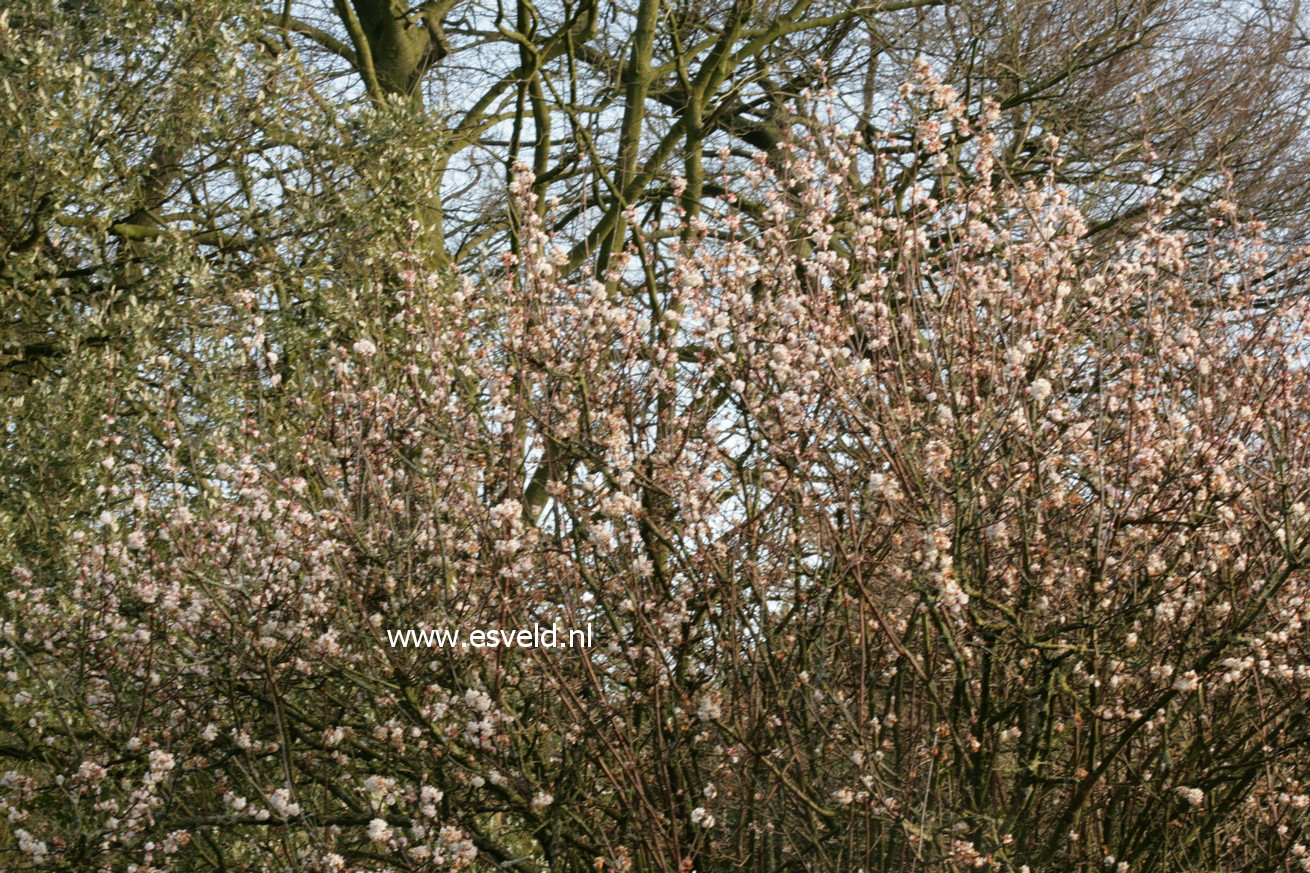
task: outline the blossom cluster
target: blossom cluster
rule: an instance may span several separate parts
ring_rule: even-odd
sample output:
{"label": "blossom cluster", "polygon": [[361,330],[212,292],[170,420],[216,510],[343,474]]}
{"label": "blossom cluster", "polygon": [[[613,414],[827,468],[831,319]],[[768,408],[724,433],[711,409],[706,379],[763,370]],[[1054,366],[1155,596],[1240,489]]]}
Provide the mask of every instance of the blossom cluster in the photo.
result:
{"label": "blossom cluster", "polygon": [[[977,870],[1258,870],[1307,860],[1310,670],[1304,625],[1310,616],[1310,402],[1307,303],[1279,287],[1269,244],[1228,215],[1202,240],[1164,230],[1174,198],[1159,199],[1131,238],[1096,247],[1074,199],[1048,178],[1021,184],[994,175],[993,103],[973,115],[928,69],[906,93],[935,183],[906,198],[883,187],[884,154],[870,163],[852,135],[819,128],[749,167],[716,209],[670,229],[641,226],[600,276],[575,271],[524,166],[515,175],[517,243],[477,276],[427,275],[402,251],[369,289],[385,317],[326,348],[292,421],[265,421],[254,402],[236,432],[209,434],[212,476],[147,494],[132,447],[105,439],[105,515],[77,532],[62,577],[16,568],[0,626],[5,720],[25,725],[0,777],[0,811],[14,836],[7,863],[80,869],[459,870],[484,861],[510,869],[705,870],[797,868]],[[596,626],[594,650],[415,651],[386,645],[386,627],[592,625]],[[182,484],[190,464],[179,438],[166,465]]]}

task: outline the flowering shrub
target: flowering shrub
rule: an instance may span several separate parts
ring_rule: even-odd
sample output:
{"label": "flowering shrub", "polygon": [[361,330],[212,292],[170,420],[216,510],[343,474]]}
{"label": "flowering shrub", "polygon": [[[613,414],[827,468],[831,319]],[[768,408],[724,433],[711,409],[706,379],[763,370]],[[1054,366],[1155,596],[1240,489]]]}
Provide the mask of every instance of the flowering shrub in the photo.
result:
{"label": "flowering shrub", "polygon": [[[715,210],[671,229],[642,226],[605,276],[570,275],[523,167],[515,180],[521,243],[476,278],[428,274],[406,254],[376,276],[377,317],[331,349],[290,421],[261,419],[263,343],[235,341],[251,359],[248,415],[235,433],[215,432],[163,405],[157,416],[174,454],[157,462],[179,474],[206,437],[219,464],[201,491],[140,486],[144,454],[108,435],[100,448],[115,473],[102,519],[71,542],[67,579],[47,579],[17,566],[3,617],[5,771],[0,778],[7,869],[200,870],[1263,870],[1310,869],[1305,845],[1310,801],[1310,661],[1306,649],[1310,412],[1306,303],[1279,282],[1281,257],[1221,202],[1206,241],[1163,231],[1167,199],[1114,251],[1090,249],[1077,207],[1052,184],[995,177],[989,111],[973,118],[924,70],[918,153],[944,174],[936,187],[886,192],[849,137],[819,132],[790,146],[778,179],[760,160]],[[388,628],[594,627],[594,648],[393,648]],[[259,331],[254,288],[238,297],[247,336]]]}

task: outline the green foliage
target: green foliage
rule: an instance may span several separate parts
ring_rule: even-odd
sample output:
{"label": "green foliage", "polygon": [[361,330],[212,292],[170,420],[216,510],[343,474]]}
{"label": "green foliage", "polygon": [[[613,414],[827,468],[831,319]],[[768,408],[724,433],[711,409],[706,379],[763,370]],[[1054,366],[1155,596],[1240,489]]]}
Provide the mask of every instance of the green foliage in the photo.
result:
{"label": "green foliage", "polygon": [[[420,110],[399,103],[381,109],[339,93],[332,79],[306,66],[294,50],[264,37],[261,6],[244,0],[146,3],[108,0],[91,10],[31,1],[9,5],[0,42],[0,401],[5,412],[0,460],[0,515],[5,547],[34,567],[52,567],[66,524],[86,515],[112,477],[87,458],[108,431],[104,415],[140,429],[142,450],[122,461],[141,465],[138,476],[198,490],[211,463],[205,437],[230,431],[254,407],[283,403],[288,396],[311,400],[316,385],[307,375],[331,338],[355,334],[362,322],[387,317],[373,283],[389,254],[415,235],[409,223],[436,199],[442,125]],[[188,439],[188,468],[163,471],[156,462],[166,438],[143,413],[163,403],[176,411]],[[264,325],[255,341],[265,354],[256,364],[237,348],[236,318],[243,324],[253,305]],[[253,366],[267,368],[256,382],[268,390],[253,400],[243,392]]]}

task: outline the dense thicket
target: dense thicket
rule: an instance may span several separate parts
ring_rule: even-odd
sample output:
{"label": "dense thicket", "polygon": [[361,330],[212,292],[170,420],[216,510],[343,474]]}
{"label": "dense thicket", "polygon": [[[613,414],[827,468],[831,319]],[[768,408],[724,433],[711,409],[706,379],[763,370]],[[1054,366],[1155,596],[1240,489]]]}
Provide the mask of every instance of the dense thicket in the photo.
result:
{"label": "dense thicket", "polygon": [[[1306,609],[1310,485],[1300,52],[1297,9],[1177,3],[774,3],[502,6],[357,0],[266,8],[250,1],[22,3],[0,12],[0,344],[0,556],[7,596],[0,608],[0,866],[79,870],[742,870],[1269,871],[1308,868]],[[406,648],[387,631],[526,627],[592,628],[592,649]]]}

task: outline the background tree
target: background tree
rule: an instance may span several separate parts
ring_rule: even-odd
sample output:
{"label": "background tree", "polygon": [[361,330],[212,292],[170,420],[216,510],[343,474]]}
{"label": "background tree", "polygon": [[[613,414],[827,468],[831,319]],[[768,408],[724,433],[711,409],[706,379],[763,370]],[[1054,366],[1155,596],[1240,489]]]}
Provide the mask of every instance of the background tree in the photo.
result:
{"label": "background tree", "polygon": [[[323,49],[328,61],[354,71],[376,101],[388,95],[453,109],[449,159],[432,171],[460,170],[447,186],[451,191],[529,153],[540,193],[549,190],[590,213],[588,246],[574,250],[574,266],[594,255],[599,273],[621,234],[621,210],[637,202],[658,210],[675,175],[689,179],[680,202],[693,210],[719,175],[718,150],[775,152],[792,120],[788,104],[803,91],[826,82],[841,93],[851,116],[876,131],[885,125],[884,111],[919,55],[929,56],[976,109],[984,95],[1000,98],[1010,175],[1041,172],[1041,140],[1053,133],[1066,139],[1065,180],[1076,185],[1101,231],[1140,214],[1152,186],[1214,191],[1228,171],[1244,204],[1293,229],[1303,208],[1304,40],[1297,4],[1024,2],[1008,4],[907,0],[866,4],[641,2],[631,8],[586,2],[551,6],[442,2],[409,7],[389,0],[363,0],[322,9],[289,5],[268,20]],[[485,211],[450,197],[450,234],[462,243],[469,222],[485,233]],[[1196,220],[1196,213],[1181,209],[1175,220]],[[575,187],[583,177],[594,187],[587,193]]]}

